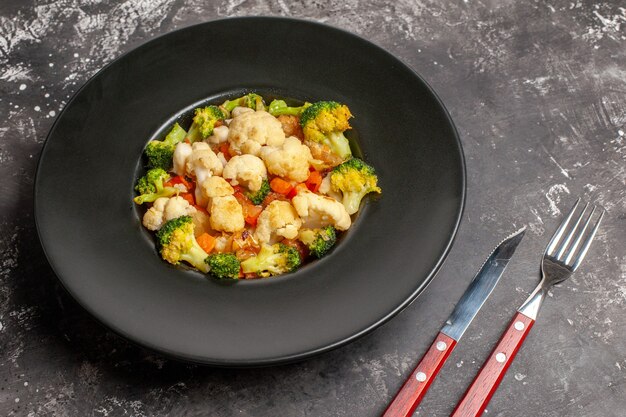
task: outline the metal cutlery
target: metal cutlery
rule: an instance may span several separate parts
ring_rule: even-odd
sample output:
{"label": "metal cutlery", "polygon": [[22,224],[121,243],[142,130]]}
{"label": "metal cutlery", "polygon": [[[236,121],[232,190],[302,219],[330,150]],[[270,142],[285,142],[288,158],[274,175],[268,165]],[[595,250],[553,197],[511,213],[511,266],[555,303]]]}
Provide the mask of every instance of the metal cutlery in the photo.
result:
{"label": "metal cutlery", "polygon": [[384,413],[382,417],[405,417],[411,415],[425,394],[446,360],[473,319],[495,287],[517,247],[524,235],[525,228],[511,235],[504,240],[494,249],[472,281],[426,353],[411,374]]}
{"label": "metal cutlery", "polygon": [[569,278],[578,268],[587,253],[604,215],[603,209],[591,227],[596,210],[595,206],[582,223],[589,205],[587,203],[575,220],[574,215],[580,203],[579,198],[551,239],[541,259],[541,267],[542,279],[528,298],[518,310],[496,347],[488,358],[450,417],[474,417],[482,414],[504,375],[534,323],[537,317],[538,312],[549,290],[552,286]]}

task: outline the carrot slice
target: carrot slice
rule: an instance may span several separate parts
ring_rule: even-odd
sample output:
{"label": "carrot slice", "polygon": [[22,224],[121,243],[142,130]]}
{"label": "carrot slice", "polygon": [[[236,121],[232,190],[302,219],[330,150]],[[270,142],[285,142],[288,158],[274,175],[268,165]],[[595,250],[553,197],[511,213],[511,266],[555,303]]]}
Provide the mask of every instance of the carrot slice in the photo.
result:
{"label": "carrot slice", "polygon": [[192,193],[182,193],[178,195],[183,198],[191,205],[195,205],[195,201],[194,197]]}
{"label": "carrot slice", "polygon": [[242,207],[246,208],[244,207],[247,205],[253,204],[252,203],[249,198],[245,195],[239,186],[234,186],[236,187],[232,187],[235,189],[234,196]]}
{"label": "carrot slice", "polygon": [[289,182],[282,179],[283,178],[275,177],[270,182],[270,188],[274,191],[280,194],[287,195],[292,191],[293,187]]}
{"label": "carrot slice", "polygon": [[308,188],[305,183],[300,183],[296,185],[287,195],[288,198],[291,199],[297,195],[301,190],[308,190]]}
{"label": "carrot slice", "polygon": [[188,189],[186,190],[191,190],[193,187],[193,182],[192,182],[188,180],[183,176],[178,175],[172,178],[167,182],[171,184],[171,185],[182,184]]}
{"label": "carrot slice", "polygon": [[260,214],[263,210],[263,207],[250,204],[251,205],[247,205],[244,209],[245,215],[245,222],[253,226],[256,226],[258,218]]}
{"label": "carrot slice", "polygon": [[219,146],[218,151],[222,153],[227,161],[228,160],[232,157],[231,156],[229,149],[229,144],[228,142],[224,142]]}
{"label": "carrot slice", "polygon": [[216,242],[216,238],[205,232],[200,235],[196,238],[196,240],[200,246],[207,254],[211,252],[215,246]]}
{"label": "carrot slice", "polygon": [[319,189],[322,182],[322,178],[321,174],[317,171],[311,171],[308,178],[305,183],[308,189],[313,192],[317,192]]}

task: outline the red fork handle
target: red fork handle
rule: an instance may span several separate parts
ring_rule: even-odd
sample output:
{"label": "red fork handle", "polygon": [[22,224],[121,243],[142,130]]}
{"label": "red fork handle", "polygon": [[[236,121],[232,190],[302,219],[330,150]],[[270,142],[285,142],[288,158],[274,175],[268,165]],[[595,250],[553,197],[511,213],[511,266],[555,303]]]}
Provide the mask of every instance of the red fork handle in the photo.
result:
{"label": "red fork handle", "polygon": [[409,377],[388,407],[382,417],[408,417],[412,415],[438,373],[444,363],[456,345],[456,341],[450,337],[440,332],[435,339],[428,350]]}
{"label": "red fork handle", "polygon": [[534,323],[534,320],[519,312],[517,312],[498,344],[489,357],[483,365],[480,371],[450,417],[474,417],[481,416],[491,398],[497,389],[502,379]]}

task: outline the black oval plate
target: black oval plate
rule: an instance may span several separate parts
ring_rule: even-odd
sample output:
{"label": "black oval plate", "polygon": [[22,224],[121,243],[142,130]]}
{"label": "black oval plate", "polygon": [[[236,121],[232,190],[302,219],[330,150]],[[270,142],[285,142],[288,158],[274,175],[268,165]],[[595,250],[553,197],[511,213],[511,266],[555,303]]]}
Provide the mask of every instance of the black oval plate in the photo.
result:
{"label": "black oval plate", "polygon": [[[280,18],[254,17],[214,21],[179,30],[151,41],[113,61],[85,84],[65,107],[50,132],[41,155],[35,185],[35,209],[38,232],[49,261],[65,287],[85,309],[116,332],[141,345],[178,358],[206,364],[229,366],[267,365],[297,360],[343,345],[372,330],[405,308],[424,289],[446,257],[459,223],[465,199],[465,166],[460,142],[449,115],[430,87],[411,69],[384,50],[352,34],[313,22]],[[352,229],[329,256],[287,276],[223,285],[196,272],[168,265],[157,256],[153,240],[147,236],[131,200],[138,161],[147,139],[155,135],[164,120],[171,120],[191,104],[243,88],[268,92],[274,91],[302,100],[329,99],[347,103],[355,116],[352,123],[359,135],[358,145],[366,160],[377,169],[383,196],[367,198]]]}

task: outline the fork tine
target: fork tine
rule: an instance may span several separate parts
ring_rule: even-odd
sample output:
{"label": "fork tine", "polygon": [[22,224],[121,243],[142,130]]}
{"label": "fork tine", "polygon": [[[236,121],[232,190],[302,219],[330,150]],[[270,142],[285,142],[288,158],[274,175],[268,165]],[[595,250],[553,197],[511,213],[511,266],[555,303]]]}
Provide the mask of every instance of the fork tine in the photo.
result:
{"label": "fork tine", "polygon": [[549,255],[552,254],[563,233],[581,200],[579,197],[565,219],[561,224],[551,239],[547,247],[546,246],[545,254]]}
{"label": "fork tine", "polygon": [[[587,219],[582,229],[578,234],[577,237],[569,251],[569,253],[564,262],[566,265],[570,265],[570,263],[579,245],[583,238],[593,216],[597,208],[594,206],[587,218]],[[582,218],[582,213],[581,216]]]}
{"label": "fork tine", "polygon": [[561,260],[566,250],[578,227],[580,223],[583,218],[583,216],[589,205],[589,203],[586,203],[582,211],[579,216],[574,225],[569,232],[562,243],[560,249],[555,257],[556,259]]}
{"label": "fork tine", "polygon": [[572,271],[576,270],[582,261],[586,254],[599,227],[601,221],[606,211],[603,210],[591,233],[587,238],[579,254],[578,255],[576,260],[572,267]]}

